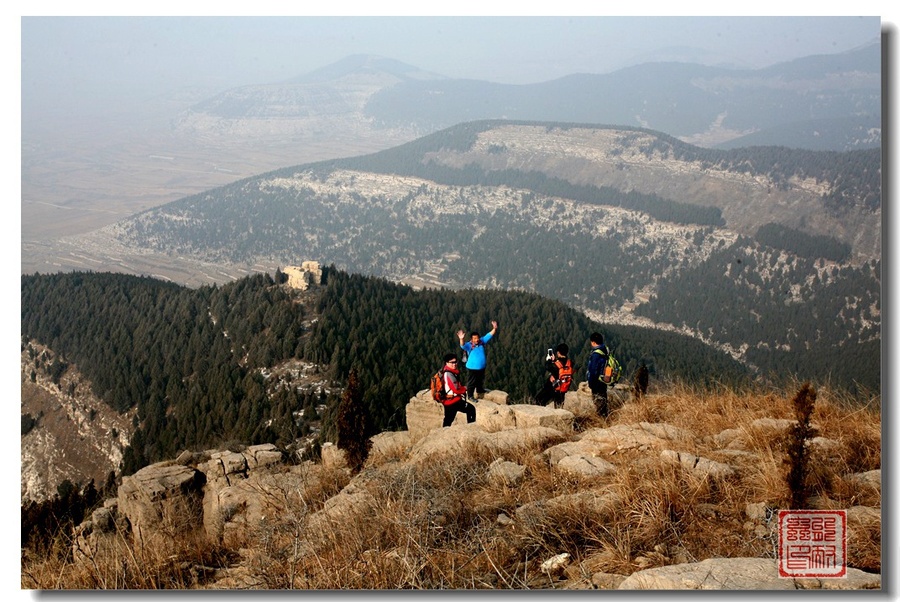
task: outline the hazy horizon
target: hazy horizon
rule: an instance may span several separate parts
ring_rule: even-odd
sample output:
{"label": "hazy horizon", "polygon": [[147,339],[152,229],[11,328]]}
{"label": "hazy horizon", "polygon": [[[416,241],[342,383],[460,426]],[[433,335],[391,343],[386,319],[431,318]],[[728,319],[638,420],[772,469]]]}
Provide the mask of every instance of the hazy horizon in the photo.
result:
{"label": "hazy horizon", "polygon": [[192,88],[213,92],[245,85],[273,83],[309,73],[357,53],[391,58],[449,78],[472,79],[511,84],[538,83],[577,73],[605,73],[638,63],[656,60],[678,60],[743,68],[759,68],[809,55],[841,53],[879,40],[882,25],[879,17],[262,17],[76,17],[22,17],[21,99],[23,120],[39,119],[43,113],[65,115],[123,110],[176,91]]}

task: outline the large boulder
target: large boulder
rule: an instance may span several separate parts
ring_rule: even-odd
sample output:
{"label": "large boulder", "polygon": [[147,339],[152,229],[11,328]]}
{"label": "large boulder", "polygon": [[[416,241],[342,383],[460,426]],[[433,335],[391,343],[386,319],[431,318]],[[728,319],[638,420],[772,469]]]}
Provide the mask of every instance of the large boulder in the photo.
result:
{"label": "large boulder", "polygon": [[[754,420],[750,425],[750,429],[758,431],[766,431],[781,434],[786,432],[798,424],[797,420],[789,419],[779,419],[766,417]],[[820,431],[821,427],[815,423],[811,423],[810,426],[814,431]]]}
{"label": "large boulder", "polygon": [[582,477],[598,477],[615,471],[616,467],[609,462],[601,458],[590,455],[574,454],[562,458],[557,464],[557,468],[561,471],[573,476]]}
{"label": "large boulder", "polygon": [[[596,408],[593,401],[593,395],[585,380],[578,384],[577,388],[566,393],[563,409],[569,410],[578,417],[582,417],[590,415],[596,415]],[[613,387],[608,387],[607,392],[609,411],[617,410],[635,399],[630,386],[621,382]]]}
{"label": "large boulder", "polygon": [[882,561],[882,509],[869,506],[852,506],[847,509],[847,558],[851,560],[854,567],[867,570],[878,570]]}
{"label": "large boulder", "polygon": [[248,532],[289,512],[295,512],[297,507],[303,503],[301,493],[306,485],[306,477],[295,467],[283,467],[277,471],[261,471],[251,472],[247,478],[231,486],[217,492],[213,529],[213,534],[219,535],[226,546],[238,547]]}
{"label": "large boulder", "polygon": [[516,406],[509,406],[505,404],[498,404],[486,399],[476,403],[476,423],[480,425],[489,432],[494,432],[506,429],[516,428],[516,416],[513,409]]}
{"label": "large boulder", "polygon": [[200,528],[203,524],[203,488],[206,479],[202,472],[190,467],[165,463],[158,463],[146,467],[129,476],[124,477],[118,490],[117,503],[118,512],[128,520],[133,538],[138,545],[161,540],[163,545]]}
{"label": "large boulder", "polygon": [[604,490],[595,489],[581,491],[526,503],[516,509],[515,518],[520,527],[539,531],[545,529],[547,525],[559,520],[563,517],[576,514],[581,516],[590,515],[599,520],[607,519],[611,521],[616,518],[616,512],[621,510],[621,498],[615,493]]}
{"label": "large boulder", "polygon": [[[641,449],[641,450],[666,448],[671,443],[693,439],[691,432],[663,423],[652,423],[643,422],[633,425],[617,425],[607,428],[591,429],[582,433],[578,439],[566,441],[545,450],[543,454],[553,467],[565,458],[571,456],[584,459],[590,464],[595,464],[590,458],[596,458],[630,449]],[[586,468],[583,463],[570,460],[567,464],[571,466],[579,465]],[[609,467],[602,464],[596,465],[609,472]],[[587,472],[594,472],[591,468]]]}
{"label": "large boulder", "polygon": [[206,477],[203,500],[203,524],[207,534],[214,538],[221,538],[249,524],[256,524],[265,516],[271,516],[274,511],[268,507],[269,497],[260,494],[271,488],[266,481],[269,467],[278,466],[283,463],[283,454],[272,443],[249,447],[241,452],[229,451],[208,451],[209,460],[199,465]]}
{"label": "large boulder", "polygon": [[[431,431],[442,427],[444,416],[443,406],[431,398],[430,390],[426,389],[418,392],[415,396],[411,398],[406,406],[406,422],[410,437],[413,443],[421,439]],[[466,424],[466,416],[462,413],[458,413],[452,425]]]}
{"label": "large boulder", "polygon": [[848,479],[856,484],[876,490],[880,495],[881,489],[881,469],[876,469],[865,472],[857,473],[853,473],[848,476]]}
{"label": "large boulder", "polygon": [[581,418],[589,416],[596,415],[596,408],[594,404],[592,394],[586,382],[582,382],[575,390],[571,390],[566,393],[562,409],[569,411],[577,418]]}
{"label": "large boulder", "polygon": [[493,483],[509,487],[518,487],[524,479],[526,472],[526,468],[519,464],[498,458],[489,466],[488,473],[488,479]]}
{"label": "large boulder", "polygon": [[604,450],[590,440],[583,439],[575,441],[565,441],[548,448],[541,453],[546,461],[553,467],[566,457],[571,456],[588,457],[586,456],[598,457],[602,454]]}
{"label": "large boulder", "polygon": [[730,465],[714,461],[707,458],[696,456],[687,452],[682,452],[666,449],[661,452],[661,457],[666,461],[672,464],[678,465],[700,478],[724,479],[735,476],[737,473]]}
{"label": "large boulder", "polygon": [[564,438],[564,434],[555,429],[539,426],[527,428],[509,429],[490,433],[477,423],[466,424],[433,430],[426,436],[414,444],[409,455],[409,461],[415,463],[430,461],[434,458],[443,458],[469,454],[474,450],[483,451],[496,457],[513,458],[523,452],[545,447]]}
{"label": "large boulder", "polygon": [[383,463],[391,458],[397,459],[404,458],[409,451],[412,445],[412,440],[409,431],[385,431],[370,438],[372,445],[368,456],[370,461],[379,464]]}
{"label": "large boulder", "polygon": [[[499,390],[486,391],[485,398],[470,402],[476,407],[476,422],[486,430],[492,432],[508,429],[544,426],[568,433],[572,432],[574,421],[574,413],[565,410],[526,404],[507,405],[508,394]],[[414,444],[423,438],[433,430],[443,428],[444,407],[431,399],[430,390],[422,390],[410,399],[406,407],[406,422],[410,440]],[[458,412],[451,426],[466,425],[466,415]]]}
{"label": "large boulder", "polygon": [[487,401],[494,403],[498,405],[508,405],[508,395],[505,391],[499,390],[487,390],[485,393],[483,398],[479,398],[477,402],[481,402],[482,400]]}
{"label": "large boulder", "polygon": [[303,534],[303,539],[297,553],[301,555],[313,554],[318,547],[333,543],[335,538],[340,536],[345,525],[364,521],[375,512],[374,507],[376,500],[366,488],[364,482],[360,480],[351,482],[336,495],[327,499],[322,508],[309,516]]}
{"label": "large boulder", "polygon": [[551,428],[569,435],[573,435],[574,423],[574,415],[567,410],[526,404],[510,406],[515,417],[516,428],[544,427]]}
{"label": "large boulder", "polygon": [[118,537],[118,533],[126,533],[130,530],[127,521],[118,511],[118,498],[110,498],[103,501],[102,507],[95,509],[89,518],[81,523],[75,530],[71,548],[74,559],[78,562],[89,562],[102,554],[101,550],[115,550]]}
{"label": "large boulder", "polygon": [[631,450],[646,451],[650,449],[664,449],[669,446],[670,440],[660,436],[665,434],[665,429],[650,427],[649,422],[631,425],[619,424],[606,428],[589,429],[582,434],[580,441],[592,444],[596,455],[601,453],[608,454]]}

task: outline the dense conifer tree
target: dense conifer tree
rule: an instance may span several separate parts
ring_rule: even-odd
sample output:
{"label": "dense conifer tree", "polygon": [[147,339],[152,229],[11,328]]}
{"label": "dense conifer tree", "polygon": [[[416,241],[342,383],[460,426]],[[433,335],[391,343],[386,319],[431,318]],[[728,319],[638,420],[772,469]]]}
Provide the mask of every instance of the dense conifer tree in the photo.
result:
{"label": "dense conifer tree", "polygon": [[336,427],[337,433],[337,446],[345,452],[347,463],[353,473],[358,473],[362,468],[368,456],[371,446],[371,442],[369,438],[372,434],[369,425],[368,412],[362,401],[361,386],[355,369],[351,369],[347,379],[347,384],[342,395],[339,407]]}

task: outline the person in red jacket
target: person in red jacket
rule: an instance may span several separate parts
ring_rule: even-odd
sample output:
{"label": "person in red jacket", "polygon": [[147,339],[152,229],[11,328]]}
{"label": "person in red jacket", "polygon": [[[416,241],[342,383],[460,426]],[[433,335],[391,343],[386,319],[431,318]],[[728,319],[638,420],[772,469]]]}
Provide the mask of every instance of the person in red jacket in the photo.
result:
{"label": "person in red jacket", "polygon": [[465,412],[468,424],[476,421],[476,410],[474,405],[468,402],[466,398],[467,388],[459,382],[458,357],[454,354],[449,352],[444,358],[443,380],[445,397],[443,401],[444,411],[443,427],[449,427],[453,422],[458,412]]}

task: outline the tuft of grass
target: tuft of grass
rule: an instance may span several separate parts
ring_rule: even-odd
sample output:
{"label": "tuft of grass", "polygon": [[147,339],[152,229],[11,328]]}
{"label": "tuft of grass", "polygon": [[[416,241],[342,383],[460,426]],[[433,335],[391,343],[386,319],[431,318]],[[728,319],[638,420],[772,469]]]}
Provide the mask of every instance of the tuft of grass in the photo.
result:
{"label": "tuft of grass", "polygon": [[217,568],[226,566],[234,560],[233,552],[211,542],[204,536],[197,533],[183,535],[166,543],[161,540],[136,547],[127,534],[119,532],[95,547],[87,547],[83,541],[71,538],[58,539],[56,553],[35,557],[28,551],[23,551],[21,585],[23,589],[51,590],[55,589],[78,590],[111,589],[194,589],[202,586],[213,574]]}

